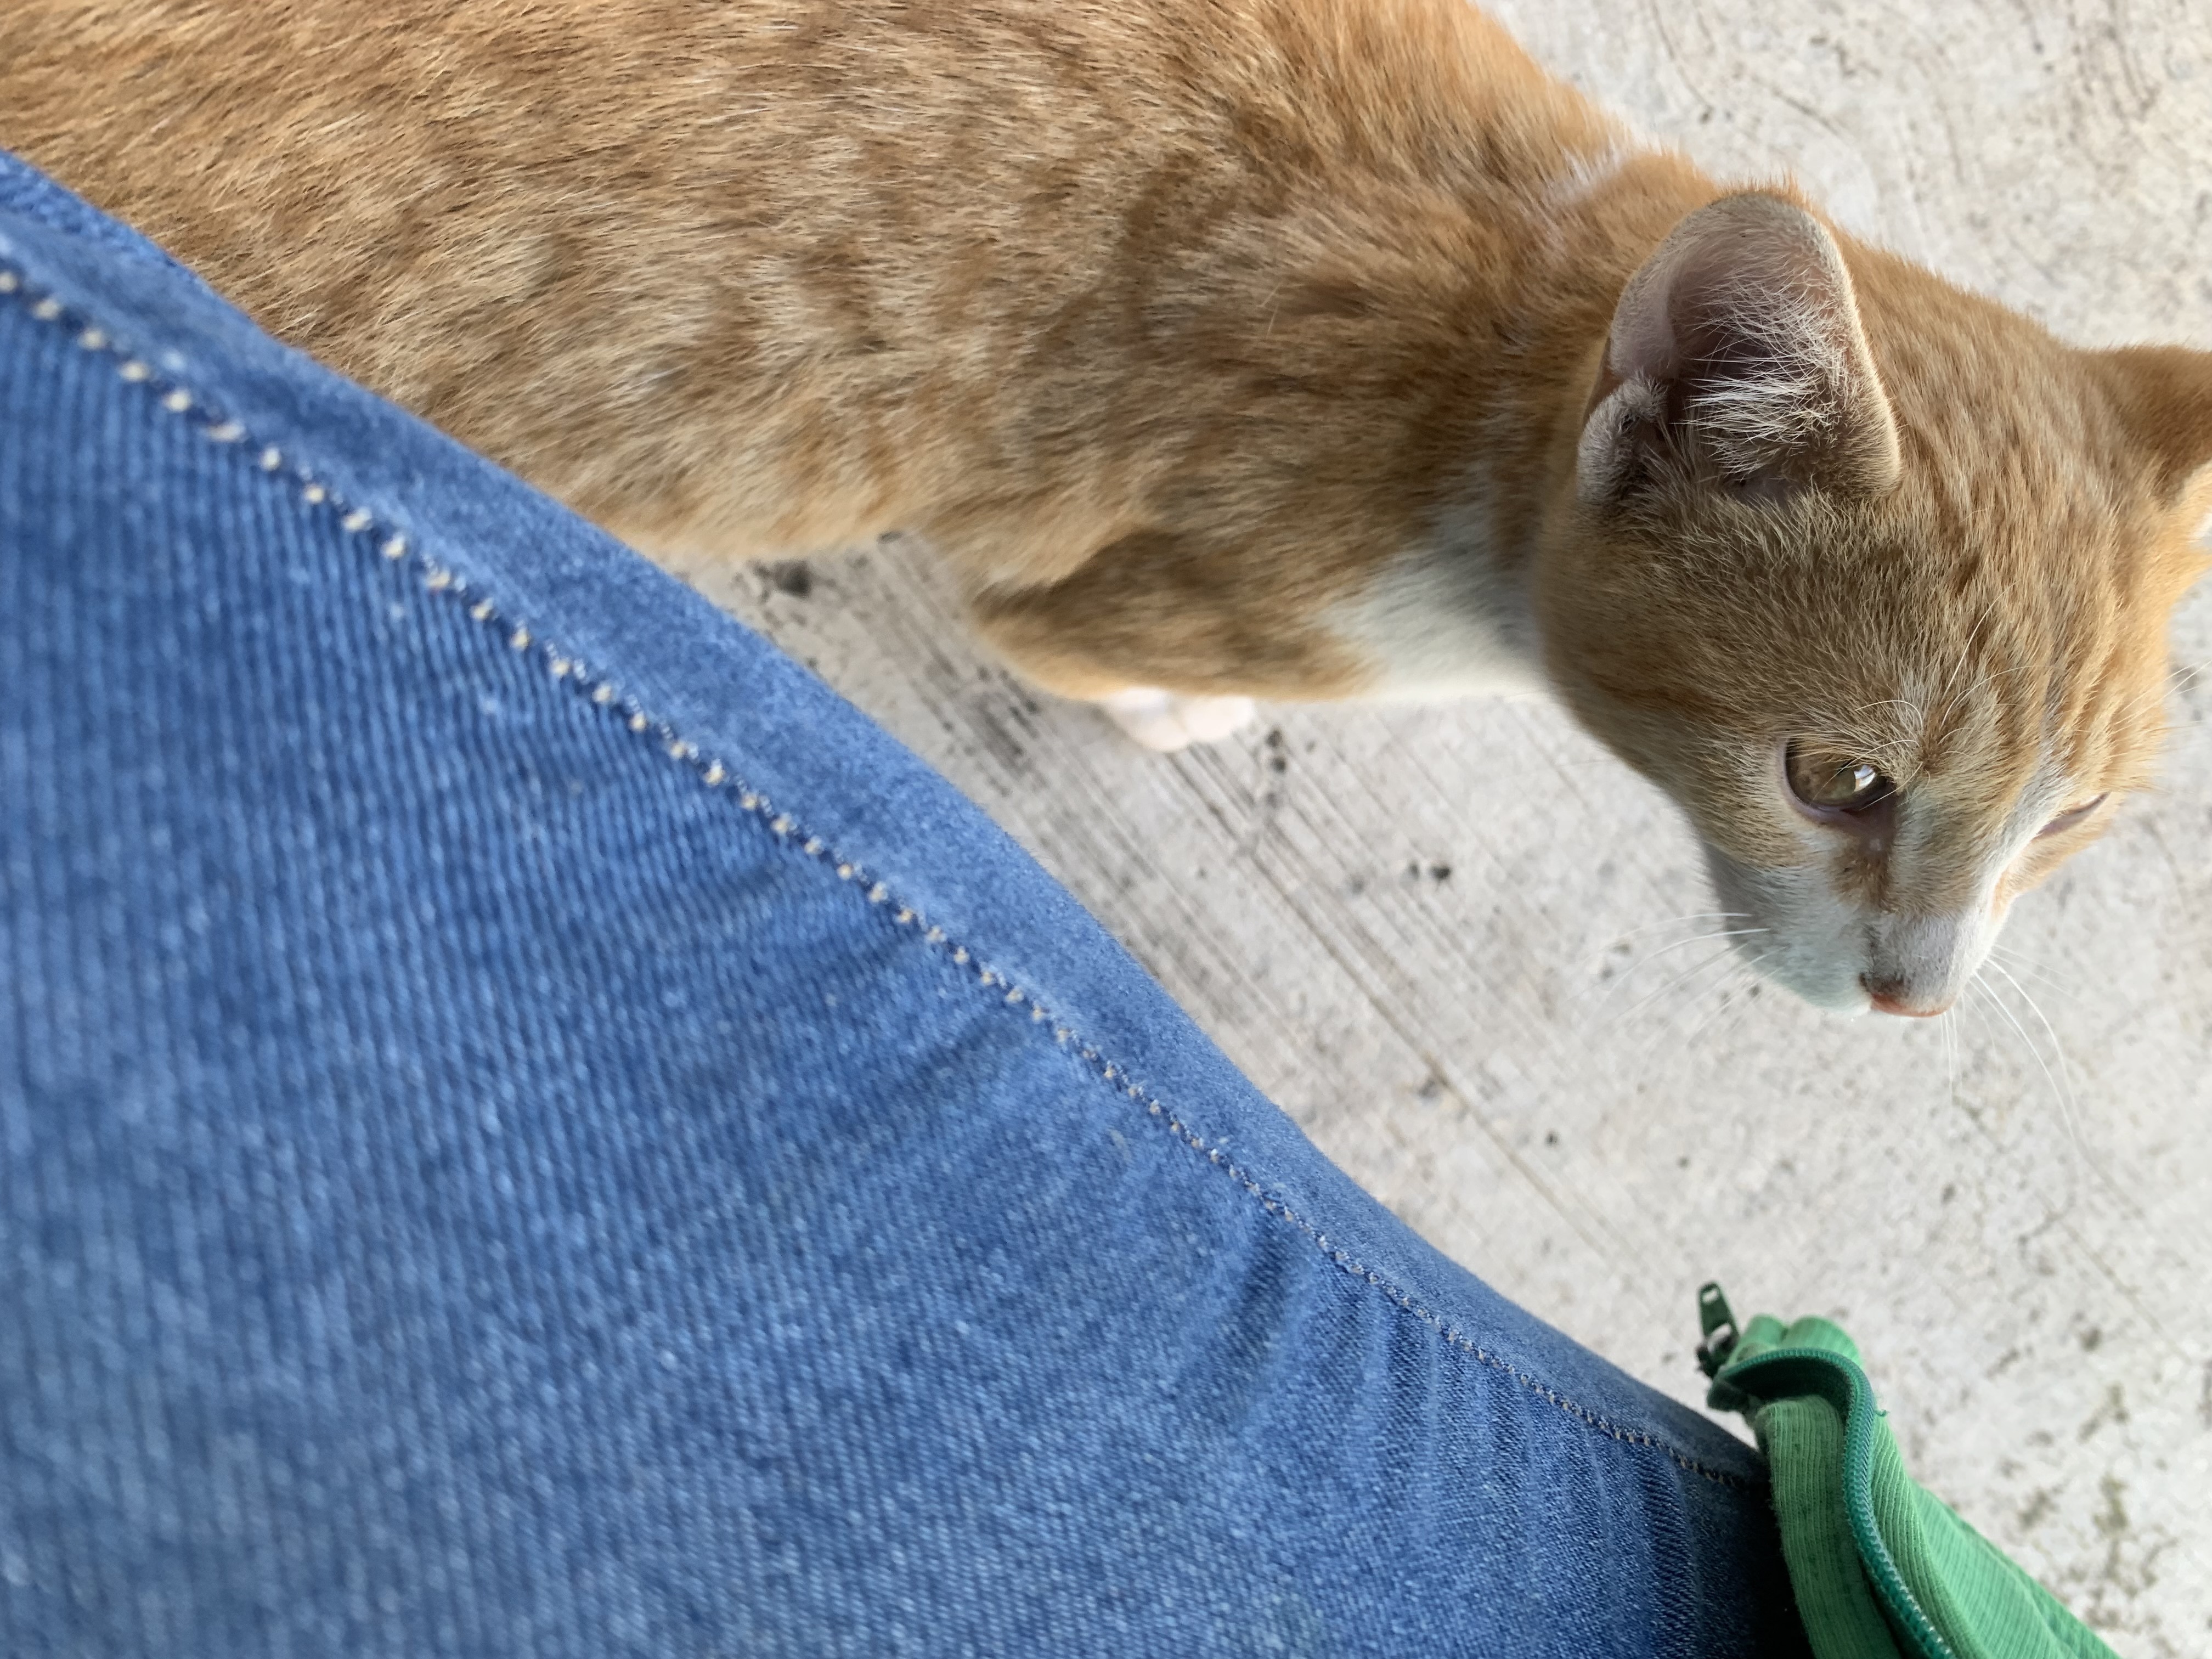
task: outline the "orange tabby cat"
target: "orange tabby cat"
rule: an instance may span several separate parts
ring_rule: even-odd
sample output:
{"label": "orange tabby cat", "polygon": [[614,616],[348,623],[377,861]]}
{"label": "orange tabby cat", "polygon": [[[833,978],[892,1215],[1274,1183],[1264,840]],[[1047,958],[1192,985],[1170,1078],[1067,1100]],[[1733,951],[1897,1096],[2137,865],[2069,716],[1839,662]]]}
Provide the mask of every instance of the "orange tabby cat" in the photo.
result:
{"label": "orange tabby cat", "polygon": [[1749,915],[1765,972],[1821,1006],[1923,1014],[1953,1000],[2014,896],[2097,832],[2147,769],[2160,727],[2166,616],[2200,562],[2191,539],[2212,505],[2212,357],[2174,349],[2088,352],[1832,228],[1788,188],[1729,194],[1675,154],[1643,149],[1459,0],[538,0],[525,8],[423,0],[14,0],[0,11],[0,141],[165,243],[273,330],[438,422],[653,552],[742,557],[920,532],[960,573],[977,626],[1021,671],[1170,744],[1233,722],[1249,697],[1435,696],[1547,679],[1595,732],[1673,794],[1704,837],[1726,908]]}

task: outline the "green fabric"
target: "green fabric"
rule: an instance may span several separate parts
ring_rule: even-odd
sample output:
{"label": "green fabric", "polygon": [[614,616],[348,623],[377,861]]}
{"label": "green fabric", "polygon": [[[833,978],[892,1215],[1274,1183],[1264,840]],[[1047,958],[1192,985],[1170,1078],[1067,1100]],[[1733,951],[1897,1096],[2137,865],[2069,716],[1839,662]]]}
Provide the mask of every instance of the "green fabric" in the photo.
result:
{"label": "green fabric", "polygon": [[1699,1356],[1713,1382],[1709,1404],[1747,1416],[1768,1462],[1784,1559],[1815,1659],[2116,1659],[2116,1656],[2053,1596],[1944,1504],[1911,1481],[1850,1336],[1829,1321],[1807,1317],[1788,1326],[1763,1315],[1738,1332],[1718,1287],[1707,1286],[1699,1297],[1707,1339]]}

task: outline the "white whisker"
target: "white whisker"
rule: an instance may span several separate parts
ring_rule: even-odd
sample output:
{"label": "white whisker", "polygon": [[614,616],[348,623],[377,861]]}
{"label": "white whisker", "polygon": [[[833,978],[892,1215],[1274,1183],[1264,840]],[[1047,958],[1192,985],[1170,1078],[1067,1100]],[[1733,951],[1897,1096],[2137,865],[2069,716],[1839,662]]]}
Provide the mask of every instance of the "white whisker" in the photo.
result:
{"label": "white whisker", "polygon": [[1747,913],[1722,912],[1693,913],[1667,918],[1644,924],[1615,935],[1608,941],[1607,949],[1643,935],[1668,927],[1702,921],[1749,920]]}
{"label": "white whisker", "polygon": [[1735,993],[1755,981],[1757,966],[1770,952],[1764,952],[1741,964],[1737,973],[1723,981],[1718,988],[1715,1006],[1682,1040],[1681,1047],[1686,1050],[1721,1015],[1732,1008],[1741,1008],[1745,1000],[1735,1000]]}
{"label": "white whisker", "polygon": [[[2086,1164],[2087,1161],[2083,1152],[2075,1125],[2071,1104],[2070,1090],[2062,1085],[2058,1077],[2055,1075],[2039,1047],[2029,1036],[2026,1029],[1990,986],[1984,982],[1978,969],[1971,983],[1979,986],[1990,1002],[2007,1020],[2034,1057],[2058,1100],[2063,1121],[2076,1159]],[[2064,1064],[2063,1052],[2058,1056],[2062,1069]],[[2034,1006],[2031,998],[2029,1006]],[[2057,1041],[2054,1031],[2053,1041]]]}
{"label": "white whisker", "polygon": [[1950,1104],[1955,1109],[1960,1105],[1959,1096],[1961,1065],[1960,1045],[1958,1027],[1958,1010],[1955,1006],[1939,1020],[1945,1050],[1948,1097]]}
{"label": "white whisker", "polygon": [[2073,1000],[2078,1000],[2079,992],[2059,979],[2049,969],[2019,951],[1992,945],[1990,952],[1993,965],[2008,966],[2017,972],[2029,975],[2047,990]]}
{"label": "white whisker", "polygon": [[1701,934],[1666,945],[1639,958],[1639,962],[1656,961],[1660,957],[1687,945],[1717,939],[1724,939],[1753,936],[1768,933],[1770,929],[1761,927],[1739,929],[1719,930]]}
{"label": "white whisker", "polygon": [[1736,955],[1733,948],[1724,948],[1711,957],[1690,966],[1643,998],[1611,1023],[1620,1024],[1630,1021],[1656,1000],[1708,972],[1716,965],[1731,960]]}
{"label": "white whisker", "polygon": [[[1686,1050],[1715,1015],[1729,1006],[1729,994],[1764,957],[1764,953],[1748,963],[1739,963],[1733,973],[1723,976],[1717,986],[1705,988],[1718,992],[1714,1008],[1703,1016],[1687,1034],[1676,1040],[1673,1045],[1677,1052]],[[1662,1044],[1674,1036],[1675,1025],[1684,1010],[1676,1010],[1668,1017],[1638,1054],[1635,1065],[1639,1071],[1647,1066]],[[1698,972],[1703,973],[1714,964],[1711,962],[1700,964]],[[1693,1007],[1705,994],[1702,990],[1689,1006]]]}
{"label": "white whisker", "polygon": [[1716,930],[1692,935],[1665,945],[1632,960],[1607,989],[1604,1001],[1608,1002],[1619,996],[1646,966],[1663,957],[1686,946],[1717,940],[1725,940],[1766,932],[1765,928]]}

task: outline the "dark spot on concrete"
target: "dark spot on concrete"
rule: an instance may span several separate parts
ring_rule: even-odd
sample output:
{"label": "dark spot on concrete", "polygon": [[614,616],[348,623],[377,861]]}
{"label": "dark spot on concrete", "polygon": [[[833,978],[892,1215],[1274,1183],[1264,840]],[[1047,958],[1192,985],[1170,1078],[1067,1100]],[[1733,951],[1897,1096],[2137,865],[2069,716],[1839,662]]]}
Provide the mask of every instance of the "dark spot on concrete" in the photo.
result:
{"label": "dark spot on concrete", "polygon": [[1432,880],[1440,884],[1449,879],[1453,872],[1452,867],[1449,863],[1440,862],[1432,862],[1429,866],[1428,874]]}
{"label": "dark spot on concrete", "polygon": [[2049,1516],[2053,1507],[2053,1495],[2049,1489],[2037,1489],[2022,1507],[2017,1517],[2017,1523],[2023,1531],[2032,1529]]}
{"label": "dark spot on concrete", "polygon": [[2125,1401],[2123,1385],[2115,1382],[2108,1388],[2105,1399],[2083,1424],[2078,1432],[2078,1438],[2084,1443],[2109,1424],[2124,1424],[2130,1420]]}
{"label": "dark spot on concrete", "polygon": [[2131,1522],[2122,1500],[2125,1488],[2124,1483],[2115,1476],[2107,1474],[2100,1481],[2100,1489],[2106,1499],[2106,1507],[2094,1519],[2100,1532],[2115,1540],[2130,1531]]}
{"label": "dark spot on concrete", "polygon": [[977,699],[971,708],[969,726],[985,749],[998,763],[1010,771],[1020,771],[1026,763],[1025,733],[1018,710],[1006,708],[987,699]]}
{"label": "dark spot on concrete", "polygon": [[1942,1188],[1940,1194],[1940,1201],[1946,1204],[1954,1200],[1956,1195],[1956,1183],[1947,1182]]}
{"label": "dark spot on concrete", "polygon": [[804,599],[811,595],[814,578],[809,565],[804,561],[787,561],[772,563],[766,567],[766,574],[770,583],[777,591],[794,598]]}
{"label": "dark spot on concrete", "polygon": [[1544,1136],[1544,1144],[1547,1146],[1556,1146],[1559,1145],[1559,1137],[1556,1130],[1547,1130]]}
{"label": "dark spot on concrete", "polygon": [[2077,1339],[2084,1351],[2094,1352],[2101,1344],[2103,1334],[2100,1328],[2093,1326],[2080,1333]]}

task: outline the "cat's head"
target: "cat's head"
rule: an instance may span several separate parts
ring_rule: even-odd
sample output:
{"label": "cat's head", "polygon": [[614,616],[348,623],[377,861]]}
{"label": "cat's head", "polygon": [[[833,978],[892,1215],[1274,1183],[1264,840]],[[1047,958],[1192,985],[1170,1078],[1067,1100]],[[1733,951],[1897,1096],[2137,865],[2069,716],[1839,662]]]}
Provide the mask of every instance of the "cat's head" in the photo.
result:
{"label": "cat's head", "polygon": [[1632,279],[1619,300],[1576,456],[1575,501],[1545,552],[1538,592],[1550,672],[1583,721],[1681,805],[1700,836],[1739,947],[1765,974],[1820,1006],[1928,1014],[1948,1006],[1981,963],[2013,899],[2103,831],[2125,793],[2145,783],[2163,727],[2168,611],[2203,561],[2193,543],[2212,507],[2212,356],[2175,349],[2084,352],[1898,259],[1838,242],[1796,202],[1763,192],[1728,197],[1686,217]]}

